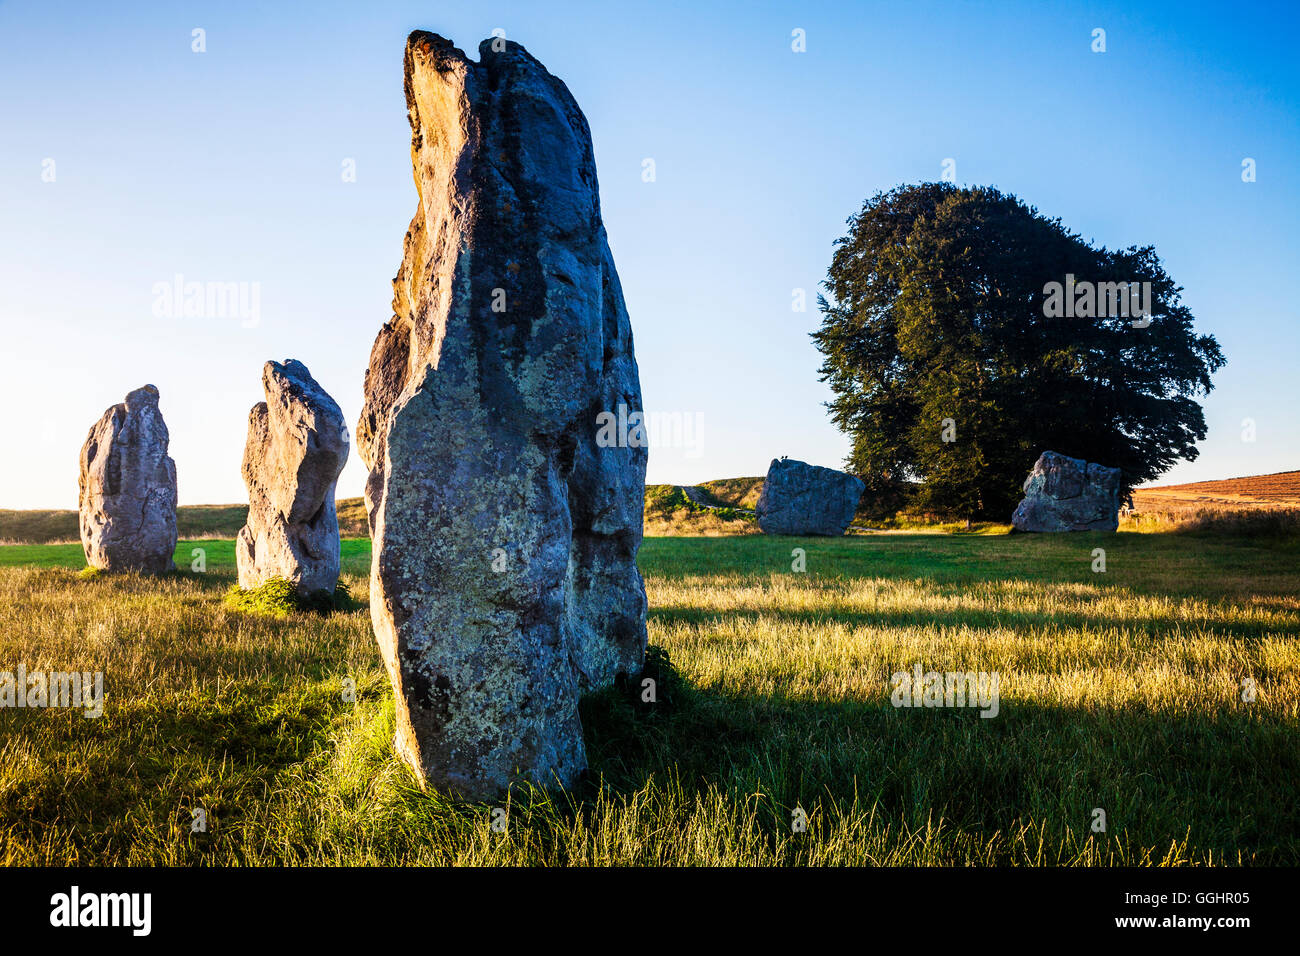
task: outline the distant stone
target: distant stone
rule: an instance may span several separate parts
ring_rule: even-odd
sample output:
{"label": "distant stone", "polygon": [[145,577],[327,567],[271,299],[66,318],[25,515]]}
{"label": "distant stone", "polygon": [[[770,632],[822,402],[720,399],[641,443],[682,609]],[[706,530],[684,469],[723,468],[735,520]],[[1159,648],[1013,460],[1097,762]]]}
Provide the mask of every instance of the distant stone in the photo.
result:
{"label": "distant stone", "polygon": [[775,459],[771,463],[756,506],[756,515],[760,527],[766,534],[801,536],[842,536],[851,523],[865,487],[861,480],[844,472],[791,459]]}
{"label": "distant stone", "polygon": [[1122,479],[1120,469],[1090,463],[1047,450],[1038,459],[1023,486],[1025,497],[1015,510],[1011,520],[1014,530],[1024,532],[1117,531]]}
{"label": "distant stone", "polygon": [[349,454],[348,430],[339,406],[318,384],[301,361],[266,362],[262,377],[266,400],[251,409],[242,469],[250,500],[248,522],[239,532],[236,550],[239,583],[242,588],[253,589],[273,578],[286,579],[303,595],[322,591],[333,594],[340,571],[340,538],[335,506],[335,485]]}
{"label": "distant stone", "polygon": [[372,533],[371,609],[374,629],[396,693],[396,747],[423,783],[472,799],[496,799],[517,783],[572,786],[587,764],[577,704],[580,692],[641,671],[646,647],[646,597],[635,558],[641,540],[647,448],[631,416],[642,411],[630,323],[600,214],[596,169],[587,121],[565,86],[514,41],[484,40],[477,64],[439,35],[416,31],[406,42],[405,86],[419,205],[406,236],[404,259],[394,283],[393,318],[378,332],[367,373],[357,446],[370,471],[365,493]]}
{"label": "distant stone", "polygon": [[108,571],[135,571],[156,574],[174,570],[173,557],[177,541],[177,489],[175,464],[168,454],[169,434],[158,404],[160,395],[154,385],[146,385],[127,394],[125,402],[109,407],[90,431],[81,451],[79,485],[79,522],[82,543],[88,566]]}

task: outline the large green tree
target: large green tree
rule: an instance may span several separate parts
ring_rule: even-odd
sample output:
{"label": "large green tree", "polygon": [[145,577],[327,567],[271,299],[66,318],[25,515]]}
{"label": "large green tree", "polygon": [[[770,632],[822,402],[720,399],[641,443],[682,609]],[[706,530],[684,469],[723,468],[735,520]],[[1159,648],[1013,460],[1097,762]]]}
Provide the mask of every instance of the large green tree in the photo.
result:
{"label": "large green tree", "polygon": [[[876,502],[908,501],[915,508],[958,516],[1008,519],[1031,464],[1046,449],[1123,469],[1125,489],[1157,477],[1180,459],[1194,459],[1207,427],[1196,396],[1210,392],[1212,375],[1225,361],[1214,337],[1194,333],[1193,318],[1152,247],[1100,249],[1015,198],[995,190],[934,183],[900,187],[869,199],[838,242],[819,303],[824,323],[812,336],[825,357],[821,372],[836,396],[829,406],[834,420],[853,440],[847,467],[865,481]],[[1149,315],[1122,312],[1122,300],[1095,301],[1094,316],[1063,313],[1091,311],[1082,294],[1093,284],[1150,282]]]}

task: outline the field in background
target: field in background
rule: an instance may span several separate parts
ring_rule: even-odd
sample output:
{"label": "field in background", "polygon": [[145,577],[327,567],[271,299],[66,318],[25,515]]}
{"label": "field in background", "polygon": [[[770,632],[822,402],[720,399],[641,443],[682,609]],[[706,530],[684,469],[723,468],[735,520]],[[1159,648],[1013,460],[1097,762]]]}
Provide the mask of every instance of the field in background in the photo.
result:
{"label": "field in background", "polygon": [[[1134,507],[1121,515],[1120,530],[1133,532],[1207,530],[1247,534],[1300,534],[1300,470],[1275,474],[1141,489],[1134,492]],[[920,531],[994,534],[1009,531],[1009,523],[975,522],[969,529],[964,522],[945,521],[929,516],[900,514],[886,519],[868,517],[866,504],[854,524],[889,531]],[[699,487],[717,503],[753,510],[763,487],[763,476],[702,482]]]}
{"label": "field in background", "polygon": [[[1219,530],[1231,533],[1300,533],[1300,470],[1273,475],[1143,489],[1134,492],[1134,508],[1121,516],[1120,531]],[[754,516],[743,512],[755,509],[764,479],[760,476],[709,481],[694,486],[702,500],[713,509],[692,503],[680,485],[650,485],[646,486],[644,532],[650,536],[707,536],[760,534]],[[0,544],[77,543],[79,536],[76,511],[26,511],[0,510]],[[178,507],[178,528],[181,539],[235,536],[247,519],[247,505],[208,505]],[[1010,524],[978,522],[971,526],[924,516],[899,515],[886,519],[865,517],[865,507],[854,526],[881,530],[995,534],[1010,530]],[[365,537],[369,530],[362,498],[347,498],[336,502],[342,537]]]}
{"label": "field in background", "polygon": [[[0,544],[76,544],[80,541],[77,511],[68,510],[0,510]],[[181,540],[215,537],[235,537],[247,520],[248,505],[180,505],[177,510],[178,533]],[[359,498],[341,499],[336,504],[341,534],[345,537],[360,537],[368,534],[368,525],[363,500]]]}
{"label": "field in background", "polygon": [[1121,517],[1121,530],[1148,531],[1184,530],[1215,530],[1228,533],[1252,534],[1267,533],[1279,534],[1300,533],[1300,470],[1269,475],[1143,488],[1134,491],[1132,512]]}
{"label": "field in background", "polygon": [[1290,471],[1267,475],[1164,486],[1157,486],[1140,490],[1145,498],[1205,501],[1226,504],[1235,503],[1263,506],[1300,507],[1300,471]]}
{"label": "field in background", "polygon": [[[721,534],[757,532],[757,528],[747,529],[743,521],[728,521],[694,508],[676,486],[650,486],[646,490],[646,534]],[[0,546],[9,545],[68,544],[80,551],[78,517],[75,511],[0,510]],[[180,506],[176,511],[180,539],[235,537],[247,519],[248,505],[207,505],[203,506]],[[369,532],[363,498],[346,498],[335,502],[342,538],[366,537]]]}
{"label": "field in background", "polygon": [[708,537],[757,534],[761,532],[753,515],[743,513],[729,506],[728,502],[714,498],[702,486],[698,486],[705,502],[703,506],[691,501],[682,486],[666,485],[646,485],[643,531],[648,536],[670,537],[677,536],[699,536]]}
{"label": "field in background", "polygon": [[[69,510],[0,510],[0,542],[30,544],[53,543],[79,543],[78,512]],[[247,520],[248,505],[201,505],[178,507],[177,512],[178,533],[181,538],[192,538],[235,535]]]}
{"label": "field in background", "polygon": [[[0,567],[0,669],[103,670],[107,699],[104,716],[93,720],[65,710],[0,709],[0,862],[10,864],[1012,864],[1300,863],[1300,747],[1300,542],[1203,535],[894,535],[782,540],[763,536],[648,538],[642,550],[660,702],[613,690],[587,697],[581,707],[592,776],[571,794],[515,800],[505,834],[492,831],[490,806],[452,803],[420,789],[392,751],[393,703],[365,608],[327,616],[253,617],[226,609],[220,598],[234,580],[232,541],[182,542],[179,563],[202,546],[208,570],[151,580],[130,576],[81,577],[79,546],[21,549],[46,567]],[[889,703],[891,672],[923,669],[998,672],[1001,712],[990,720],[964,709],[897,709]],[[344,579],[359,600],[367,600],[369,541],[344,541]],[[206,810],[209,832],[191,833],[192,809]],[[806,549],[806,573],[791,571],[795,547]],[[1091,831],[1095,807],[1106,810],[1106,833]],[[1106,549],[1107,572],[1092,572],[1096,547]],[[796,808],[808,815],[807,833],[790,827]],[[356,703],[343,699],[344,678],[356,681]],[[1253,703],[1241,700],[1245,679],[1256,682]]]}

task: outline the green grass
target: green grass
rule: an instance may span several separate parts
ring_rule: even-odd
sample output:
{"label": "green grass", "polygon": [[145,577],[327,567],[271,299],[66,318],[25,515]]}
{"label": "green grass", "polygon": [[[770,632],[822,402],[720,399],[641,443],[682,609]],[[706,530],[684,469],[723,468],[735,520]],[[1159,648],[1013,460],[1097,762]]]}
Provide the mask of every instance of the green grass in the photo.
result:
{"label": "green grass", "polygon": [[259,586],[246,589],[236,584],[231,586],[224,595],[223,602],[227,608],[232,610],[283,618],[297,612],[331,613],[356,609],[346,584],[339,582],[332,593],[323,589],[306,593],[299,591],[291,581],[283,578],[271,578]]}
{"label": "green grass", "polygon": [[742,534],[757,534],[759,530],[754,515],[741,513],[731,506],[710,508],[695,504],[686,495],[682,487],[671,485],[647,485],[645,491],[643,531],[646,536],[676,537],[681,536],[721,536]]}
{"label": "green grass", "polygon": [[[105,716],[93,720],[65,710],[0,710],[0,861],[10,864],[1127,864],[1300,863],[1300,746],[1300,541],[1187,535],[994,536],[890,533],[838,539],[650,538],[642,550],[660,691],[657,705],[613,689],[582,702],[591,778],[570,793],[515,800],[505,834],[490,829],[490,806],[457,804],[421,790],[391,750],[394,705],[366,611],[369,542],[345,541],[344,581],[362,604],[352,612],[265,617],[232,611],[221,600],[234,579],[231,541],[183,542],[177,563],[188,570],[190,547],[205,547],[208,571],[159,577],[79,576],[80,550],[0,548],[0,575],[0,669],[104,670]],[[991,721],[970,710],[894,709],[888,676],[919,662],[927,669],[996,671],[1000,675],[1001,713]],[[809,814],[809,831],[794,834],[789,821],[796,805]],[[194,807],[207,811],[208,832],[190,832]],[[1097,806],[1107,811],[1107,833],[1088,829]],[[795,547],[806,550],[807,573],[790,571]],[[1106,549],[1107,573],[1091,572],[1096,547]],[[1245,677],[1256,681],[1256,701],[1240,700]]]}
{"label": "green grass", "polygon": [[[84,553],[81,544],[56,544],[52,545],[0,545],[0,567],[15,566],[80,569],[85,567]],[[231,539],[196,539],[179,541],[173,558],[180,571],[192,570],[201,559],[211,571],[234,571],[235,565],[235,541]],[[368,573],[370,557],[370,542],[368,538],[344,538],[341,542],[341,555],[344,568],[363,574]]]}

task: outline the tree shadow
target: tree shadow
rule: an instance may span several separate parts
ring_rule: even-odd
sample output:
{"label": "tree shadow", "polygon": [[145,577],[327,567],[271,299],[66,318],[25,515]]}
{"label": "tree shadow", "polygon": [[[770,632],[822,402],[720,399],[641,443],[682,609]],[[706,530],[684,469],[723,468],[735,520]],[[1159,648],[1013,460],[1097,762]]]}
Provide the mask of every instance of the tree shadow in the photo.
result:
{"label": "tree shadow", "polygon": [[[603,792],[627,803],[648,788],[678,788],[688,801],[720,793],[737,807],[757,807],[761,824],[771,835],[788,834],[794,807],[814,816],[842,811],[869,813],[916,833],[939,819],[979,844],[1033,822],[1048,832],[1088,840],[1095,808],[1106,811],[1109,833],[1160,851],[1186,838],[1192,856],[1288,865],[1300,864],[1300,808],[1294,798],[1300,765],[1295,719],[1242,703],[1213,710],[1145,705],[1054,707],[1018,698],[1014,687],[1003,686],[997,717],[981,718],[978,708],[894,707],[883,676],[879,693],[866,698],[755,694],[696,684],[682,675],[662,648],[650,647],[645,673],[583,698],[580,705],[589,765],[588,777],[553,806],[562,818],[587,813]],[[190,804],[201,806],[229,829],[254,805],[327,747],[337,719],[349,710],[334,694],[288,686],[244,689],[230,700],[200,697],[147,700],[98,722],[70,714],[0,715],[0,732],[22,733],[15,720],[66,719],[86,770],[73,775],[44,774],[0,792],[0,817],[31,836],[51,820],[71,822],[88,857],[115,840],[140,840],[142,825],[174,818],[187,825]],[[403,799],[473,817],[484,808],[411,789]],[[202,861],[203,842],[183,834],[172,841],[193,861]],[[399,758],[377,755],[376,776]]]}
{"label": "tree shadow", "polygon": [[741,800],[760,793],[772,832],[788,832],[793,807],[856,806],[920,830],[941,817],[957,829],[987,837],[1036,821],[1086,841],[1097,807],[1106,810],[1109,832],[1160,851],[1188,837],[1190,851],[1233,861],[1239,852],[1257,863],[1300,863],[1300,810],[1294,798],[1294,780],[1300,778],[1295,722],[1244,704],[1216,711],[1162,708],[1135,703],[1117,707],[1052,707],[1015,698],[1014,688],[1004,688],[997,717],[981,718],[978,708],[894,707],[883,679],[879,696],[866,700],[747,695],[689,683],[662,653],[647,672],[661,689],[660,704],[642,701],[640,680],[583,699],[582,710],[590,769],[581,799],[590,800],[599,786],[629,798],[652,782],[673,781],[689,794],[715,789]]}

